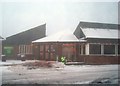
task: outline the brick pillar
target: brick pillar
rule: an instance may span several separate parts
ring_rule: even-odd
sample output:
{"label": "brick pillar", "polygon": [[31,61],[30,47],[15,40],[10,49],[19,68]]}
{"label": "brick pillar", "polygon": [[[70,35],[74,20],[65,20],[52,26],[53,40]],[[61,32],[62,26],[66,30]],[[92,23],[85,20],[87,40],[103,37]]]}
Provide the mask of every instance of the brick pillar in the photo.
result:
{"label": "brick pillar", "polygon": [[115,44],[115,55],[118,56],[118,46],[119,45]]}
{"label": "brick pillar", "polygon": [[89,55],[89,44],[88,42],[85,46],[85,54],[88,55]]}
{"label": "brick pillar", "polygon": [[104,55],[104,44],[101,44],[101,55]]}

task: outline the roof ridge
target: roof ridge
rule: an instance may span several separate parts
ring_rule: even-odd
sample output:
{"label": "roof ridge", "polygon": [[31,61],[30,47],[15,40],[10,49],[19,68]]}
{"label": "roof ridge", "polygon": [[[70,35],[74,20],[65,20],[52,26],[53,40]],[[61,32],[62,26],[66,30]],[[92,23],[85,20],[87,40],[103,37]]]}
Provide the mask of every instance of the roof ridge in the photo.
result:
{"label": "roof ridge", "polygon": [[24,31],[22,31],[13,35],[6,37],[7,38],[18,35],[25,32],[30,31],[37,28],[38,27],[45,25],[46,25],[46,23],[41,25],[40,25],[29,29]]}
{"label": "roof ridge", "polygon": [[93,28],[97,28],[110,29],[118,29],[120,26],[119,24],[115,24],[105,23],[91,22],[81,22],[79,23],[80,27],[85,28],[86,27]]}

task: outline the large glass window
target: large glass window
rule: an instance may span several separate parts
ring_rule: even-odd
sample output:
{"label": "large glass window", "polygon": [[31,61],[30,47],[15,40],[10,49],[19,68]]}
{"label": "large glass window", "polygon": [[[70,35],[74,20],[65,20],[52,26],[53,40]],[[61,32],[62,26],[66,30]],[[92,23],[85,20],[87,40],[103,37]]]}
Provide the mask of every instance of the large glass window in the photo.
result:
{"label": "large glass window", "polygon": [[79,52],[81,55],[81,48],[82,48],[80,44],[79,48]]}
{"label": "large glass window", "polygon": [[120,54],[120,45],[118,45],[118,54]]}
{"label": "large glass window", "polygon": [[79,52],[81,55],[85,54],[85,45],[83,44],[82,45],[81,44],[79,48]]}
{"label": "large glass window", "polygon": [[90,54],[101,54],[101,45],[99,44],[90,44],[89,46],[89,50]]}
{"label": "large glass window", "polygon": [[19,45],[19,54],[32,54],[32,46],[30,45]]}
{"label": "large glass window", "polygon": [[115,45],[104,45],[104,54],[115,54]]}

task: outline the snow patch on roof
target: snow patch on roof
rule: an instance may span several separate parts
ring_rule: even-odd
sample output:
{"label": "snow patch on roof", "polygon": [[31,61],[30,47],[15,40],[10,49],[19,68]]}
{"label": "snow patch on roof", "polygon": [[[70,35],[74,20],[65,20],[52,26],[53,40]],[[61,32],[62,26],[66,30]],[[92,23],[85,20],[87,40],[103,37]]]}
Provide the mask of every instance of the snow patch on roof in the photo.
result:
{"label": "snow patch on roof", "polygon": [[73,33],[69,30],[66,30],[59,32],[55,34],[42,38],[34,41],[32,41],[32,43],[39,42],[79,42],[79,41]]}
{"label": "snow patch on roof", "polygon": [[118,33],[120,33],[120,30],[116,29],[103,29],[99,28],[101,29],[97,28],[82,28],[83,33],[85,34],[86,38],[101,38],[114,39],[118,39]]}

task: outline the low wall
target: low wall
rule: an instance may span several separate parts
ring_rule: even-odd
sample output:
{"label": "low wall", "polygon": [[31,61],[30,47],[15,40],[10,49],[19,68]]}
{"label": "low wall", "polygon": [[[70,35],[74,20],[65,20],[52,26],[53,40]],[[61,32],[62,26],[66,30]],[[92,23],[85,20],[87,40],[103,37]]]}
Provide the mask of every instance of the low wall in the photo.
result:
{"label": "low wall", "polygon": [[[21,60],[21,57],[17,55],[14,55],[10,56],[6,56],[2,58],[5,58],[7,60]],[[25,55],[24,59],[29,60],[33,60],[38,58],[33,58],[35,57],[31,54],[26,54],[28,55]]]}
{"label": "low wall", "polygon": [[80,55],[82,56],[77,57],[77,61],[81,61],[81,58],[83,58],[82,62],[84,62],[86,64],[120,64],[120,60],[119,56],[96,56],[86,55],[82,55],[84,56]]}

